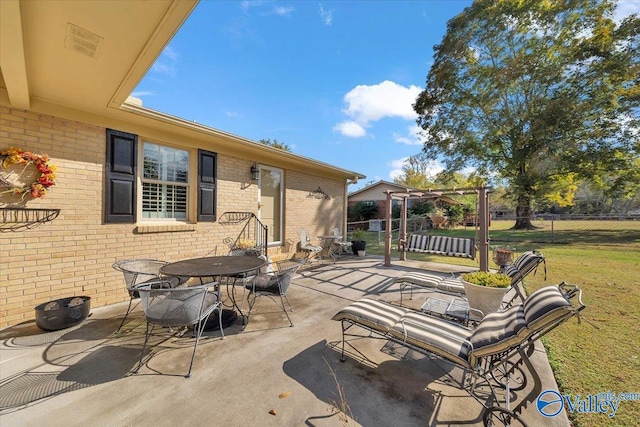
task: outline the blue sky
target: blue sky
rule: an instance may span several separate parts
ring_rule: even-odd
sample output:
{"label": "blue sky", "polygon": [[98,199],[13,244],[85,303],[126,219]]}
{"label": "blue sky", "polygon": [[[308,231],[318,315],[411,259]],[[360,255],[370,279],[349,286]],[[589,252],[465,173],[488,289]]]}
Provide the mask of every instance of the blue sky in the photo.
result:
{"label": "blue sky", "polygon": [[[433,59],[433,46],[439,43],[446,31],[446,22],[471,4],[470,0],[379,1],[224,1],[202,0],[138,86],[132,95],[142,99],[145,106],[252,140],[275,139],[290,146],[294,153],[366,175],[366,179],[348,187],[351,192],[372,181],[383,180],[391,181],[401,170],[403,159],[421,151],[412,104],[423,87]],[[620,9],[638,11],[640,0],[622,2]]]}

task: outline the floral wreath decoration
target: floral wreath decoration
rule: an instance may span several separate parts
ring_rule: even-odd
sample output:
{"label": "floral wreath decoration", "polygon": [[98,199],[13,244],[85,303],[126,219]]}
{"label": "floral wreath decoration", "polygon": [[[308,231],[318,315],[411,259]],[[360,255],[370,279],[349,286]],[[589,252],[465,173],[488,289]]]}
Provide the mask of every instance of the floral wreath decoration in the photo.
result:
{"label": "floral wreath decoration", "polygon": [[22,195],[22,199],[28,194],[35,198],[40,198],[47,194],[48,188],[54,185],[56,167],[50,163],[50,158],[45,154],[36,154],[32,152],[12,147],[0,152],[0,157],[2,169],[6,169],[13,165],[24,165],[24,167],[18,176],[22,176],[27,167],[34,164],[39,174],[32,183],[21,186],[14,186],[1,176],[0,179],[0,187],[10,187],[10,189],[2,192],[0,194],[7,193],[11,193],[17,195]]}

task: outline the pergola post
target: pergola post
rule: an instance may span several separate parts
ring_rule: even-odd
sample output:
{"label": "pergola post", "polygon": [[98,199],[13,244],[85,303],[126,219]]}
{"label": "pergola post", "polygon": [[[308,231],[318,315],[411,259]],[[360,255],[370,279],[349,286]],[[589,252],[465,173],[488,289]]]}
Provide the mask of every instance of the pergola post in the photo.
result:
{"label": "pergola post", "polygon": [[[408,197],[402,197],[401,216],[401,220],[399,234],[399,240],[406,243],[407,235],[407,211]],[[406,259],[406,251],[400,251],[400,260],[405,261]]]}
{"label": "pergola post", "polygon": [[386,209],[385,218],[386,222],[385,233],[385,245],[384,266],[389,267],[391,266],[391,254],[392,232],[391,222],[392,212],[392,200],[391,191],[387,189],[386,194]]}
{"label": "pergola post", "polygon": [[489,271],[489,194],[486,187],[479,187],[478,202],[479,240],[479,255],[480,271]]}

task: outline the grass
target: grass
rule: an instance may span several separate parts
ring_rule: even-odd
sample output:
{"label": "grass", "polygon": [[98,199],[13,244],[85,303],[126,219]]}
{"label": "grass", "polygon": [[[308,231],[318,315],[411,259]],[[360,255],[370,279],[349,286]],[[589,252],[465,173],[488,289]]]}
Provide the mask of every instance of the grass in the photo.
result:
{"label": "grass", "polygon": [[[546,258],[547,276],[540,268],[535,276],[531,275],[524,282],[529,293],[543,286],[564,281],[578,285],[583,289],[583,300],[587,307],[583,312],[583,323],[572,321],[549,333],[543,340],[561,392],[565,394],[586,396],[608,391],[635,393],[640,392],[640,251],[640,221],[537,221],[538,230],[514,231],[507,229],[514,224],[509,221],[493,221],[490,230],[491,245],[507,243],[516,247],[518,253],[532,249],[540,250]],[[640,401],[625,401],[620,404],[617,414],[612,419],[602,414],[568,414],[575,425],[580,427],[637,425],[640,415]],[[410,253],[408,258],[429,261],[478,266],[478,261]],[[384,251],[384,235],[381,244],[377,244],[377,232],[367,235],[367,253],[383,255]],[[474,237],[474,230],[459,228],[450,230],[436,230],[434,234]],[[392,249],[392,257],[398,257],[398,252]]]}

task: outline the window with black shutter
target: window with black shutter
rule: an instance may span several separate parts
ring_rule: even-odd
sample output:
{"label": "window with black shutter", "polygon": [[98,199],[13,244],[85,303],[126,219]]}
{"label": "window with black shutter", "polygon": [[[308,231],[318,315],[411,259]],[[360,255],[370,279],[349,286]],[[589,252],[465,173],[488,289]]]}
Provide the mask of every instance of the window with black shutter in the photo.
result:
{"label": "window with black shutter", "polygon": [[217,158],[216,153],[203,150],[198,150],[198,221],[207,222],[211,222],[216,221],[216,180]]}
{"label": "window with black shutter", "polygon": [[106,223],[136,223],[136,186],[137,164],[137,135],[107,129],[106,136],[106,165],[105,188],[105,212],[104,219]]}

